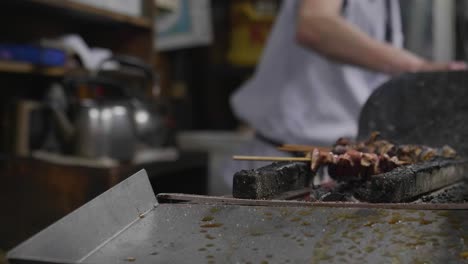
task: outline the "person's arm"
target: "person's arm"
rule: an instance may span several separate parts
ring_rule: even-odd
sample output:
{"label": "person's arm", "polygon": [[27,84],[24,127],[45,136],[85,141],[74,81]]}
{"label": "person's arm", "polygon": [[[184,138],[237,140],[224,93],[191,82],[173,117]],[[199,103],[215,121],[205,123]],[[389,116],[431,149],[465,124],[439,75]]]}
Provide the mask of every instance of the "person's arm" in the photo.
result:
{"label": "person's arm", "polygon": [[338,62],[361,66],[373,70],[390,74],[397,74],[403,72],[409,72],[439,70],[460,69],[466,68],[463,64],[451,63],[447,64],[430,62],[409,52],[379,41],[373,39],[365,33],[344,19],[341,15],[343,0],[303,0],[299,6],[296,33],[297,41],[302,45]]}

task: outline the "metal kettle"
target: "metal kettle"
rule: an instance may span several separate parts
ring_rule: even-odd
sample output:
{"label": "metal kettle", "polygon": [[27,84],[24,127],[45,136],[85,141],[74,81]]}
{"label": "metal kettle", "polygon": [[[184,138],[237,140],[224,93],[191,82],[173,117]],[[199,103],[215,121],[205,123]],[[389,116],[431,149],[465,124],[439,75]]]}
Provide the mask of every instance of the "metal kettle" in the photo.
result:
{"label": "metal kettle", "polygon": [[[137,140],[136,140],[133,108],[129,98],[77,99],[72,105],[72,118],[68,117],[65,111],[56,104],[50,103],[53,116],[60,131],[65,143],[70,146],[70,152],[74,155],[89,158],[98,158],[107,157],[123,161],[132,159],[135,151]],[[73,86],[85,83],[91,87],[112,86],[112,81],[97,78],[87,79],[73,80]]]}

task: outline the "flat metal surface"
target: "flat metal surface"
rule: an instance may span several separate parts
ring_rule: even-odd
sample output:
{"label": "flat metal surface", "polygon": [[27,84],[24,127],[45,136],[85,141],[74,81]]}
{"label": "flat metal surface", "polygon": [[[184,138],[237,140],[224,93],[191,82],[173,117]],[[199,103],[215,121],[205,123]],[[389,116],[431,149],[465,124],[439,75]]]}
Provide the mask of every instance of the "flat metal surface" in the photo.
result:
{"label": "flat metal surface", "polygon": [[153,208],[157,201],[145,171],[142,170],[117,185],[58,221],[7,253],[7,257],[13,264],[18,262],[25,263],[80,263],[90,254],[108,242],[115,236],[133,224],[143,215]]}
{"label": "flat metal surface", "polygon": [[[145,173],[141,171],[9,252],[8,257],[12,263],[321,263],[425,263],[457,263],[465,260],[464,256],[468,255],[468,209],[463,207],[452,210],[447,207],[416,207],[410,204],[388,205],[393,207],[378,208],[385,205],[356,204],[353,208],[346,204],[320,204],[286,201],[252,201],[248,204],[245,200],[196,196],[184,198],[192,199],[192,204],[157,203]],[[176,195],[165,195],[177,199]]]}
{"label": "flat metal surface", "polygon": [[454,263],[463,261],[462,255],[468,250],[468,211],[449,211],[405,210],[311,207],[273,207],[222,205],[185,204],[161,204],[149,214],[85,260],[88,263],[184,263],[315,263],[323,262],[342,263]]}

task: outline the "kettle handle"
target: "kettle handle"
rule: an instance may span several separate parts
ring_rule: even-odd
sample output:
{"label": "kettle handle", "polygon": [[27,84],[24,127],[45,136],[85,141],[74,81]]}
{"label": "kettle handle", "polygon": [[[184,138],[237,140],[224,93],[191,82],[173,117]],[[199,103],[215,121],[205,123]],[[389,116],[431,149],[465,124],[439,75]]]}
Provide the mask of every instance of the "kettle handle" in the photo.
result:
{"label": "kettle handle", "polygon": [[102,66],[107,62],[116,62],[124,66],[137,69],[143,71],[147,79],[148,83],[152,84],[155,78],[155,75],[153,70],[150,65],[145,62],[142,60],[136,57],[124,55],[115,55],[111,57],[104,60],[99,64],[97,72],[97,76],[101,70],[102,72]]}

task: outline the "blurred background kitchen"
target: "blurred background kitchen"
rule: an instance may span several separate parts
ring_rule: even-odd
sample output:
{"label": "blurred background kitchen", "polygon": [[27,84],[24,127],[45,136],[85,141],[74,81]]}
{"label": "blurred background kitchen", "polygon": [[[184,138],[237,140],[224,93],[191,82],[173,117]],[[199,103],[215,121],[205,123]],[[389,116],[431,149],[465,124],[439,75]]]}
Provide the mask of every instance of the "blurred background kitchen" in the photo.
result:
{"label": "blurred background kitchen", "polygon": [[[229,95],[252,74],[280,5],[281,0],[196,0],[9,0],[0,2],[0,202],[1,206],[0,229],[0,252],[4,252],[142,168],[146,169],[156,193],[165,192],[224,195],[231,192],[221,176],[223,164],[234,153],[236,146],[252,137],[251,130],[233,117],[228,102]],[[467,0],[411,0],[401,2],[403,15],[406,47],[417,54],[439,61],[466,60],[466,29],[468,14]]]}

